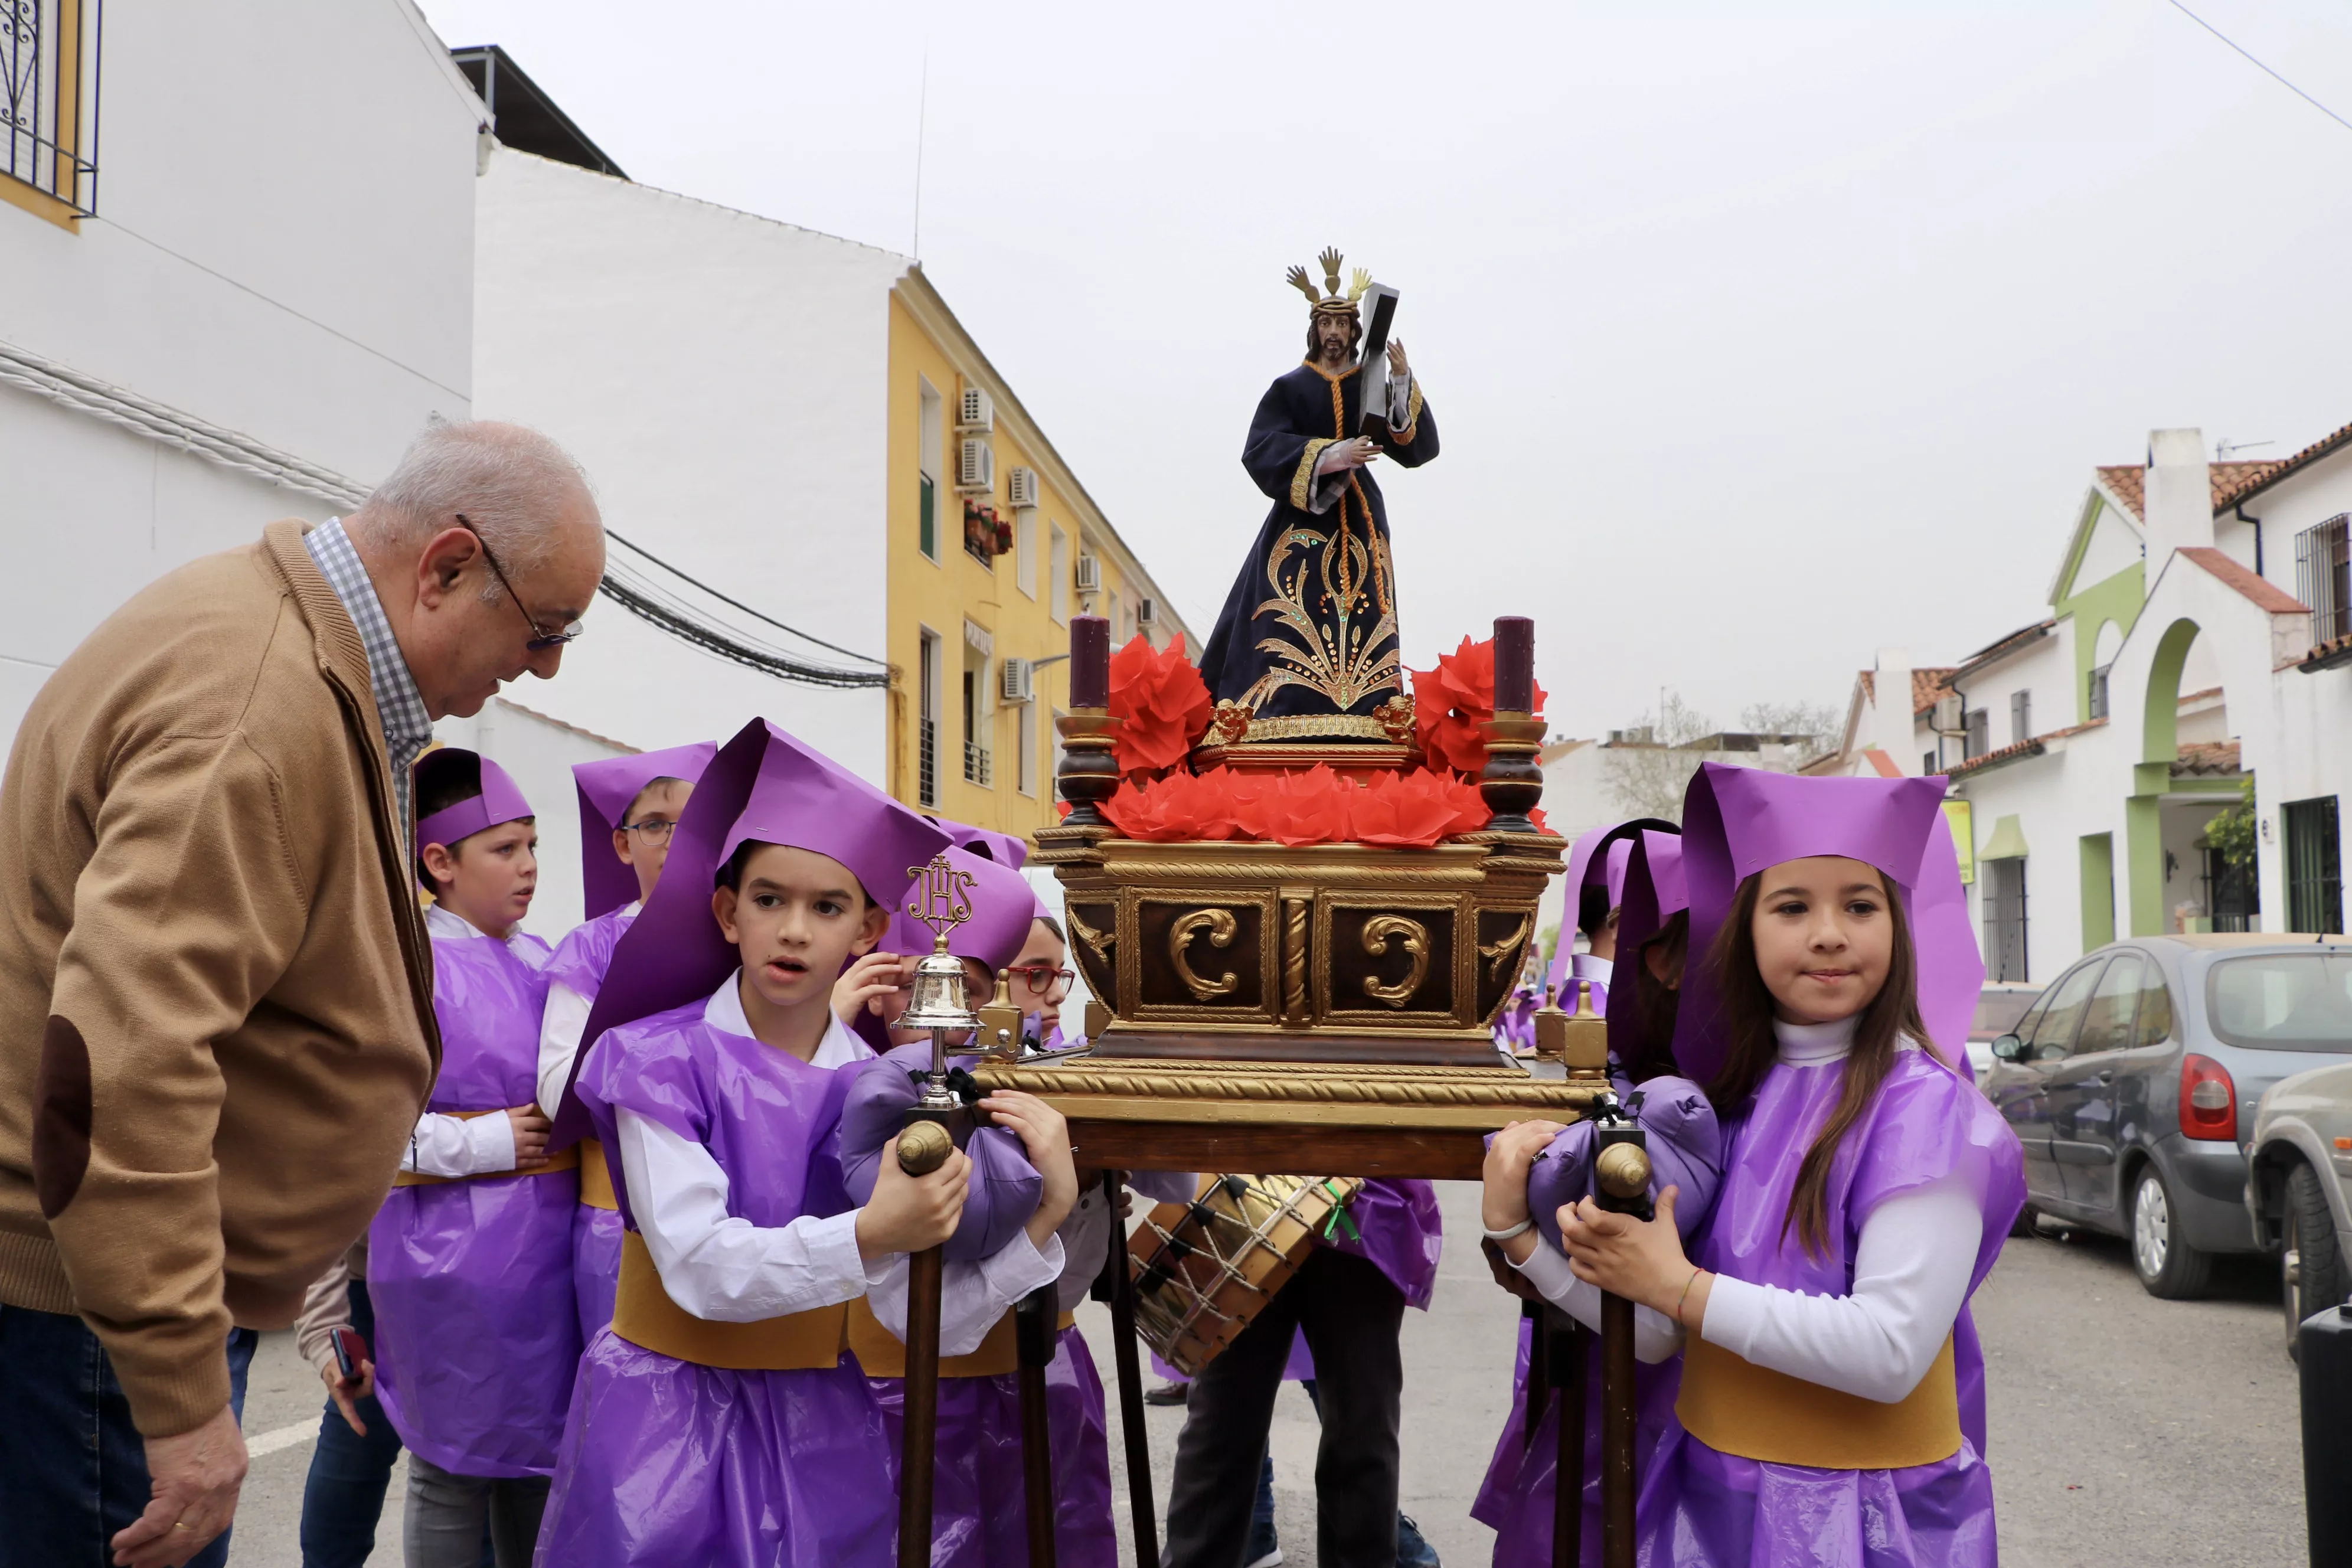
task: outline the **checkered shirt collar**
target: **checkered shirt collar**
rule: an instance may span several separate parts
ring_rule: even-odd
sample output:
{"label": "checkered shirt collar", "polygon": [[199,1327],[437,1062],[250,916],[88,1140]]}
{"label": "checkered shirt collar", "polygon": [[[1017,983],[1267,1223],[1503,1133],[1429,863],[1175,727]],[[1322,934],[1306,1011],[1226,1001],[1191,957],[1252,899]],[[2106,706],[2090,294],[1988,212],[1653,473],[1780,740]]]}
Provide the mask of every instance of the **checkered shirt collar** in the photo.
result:
{"label": "checkered shirt collar", "polygon": [[404,835],[413,834],[412,767],[433,738],[432,721],[364,566],[338,518],[309,531],[303,538],[306,549],[350,615],[361,638],[368,660],[373,695],[381,719]]}

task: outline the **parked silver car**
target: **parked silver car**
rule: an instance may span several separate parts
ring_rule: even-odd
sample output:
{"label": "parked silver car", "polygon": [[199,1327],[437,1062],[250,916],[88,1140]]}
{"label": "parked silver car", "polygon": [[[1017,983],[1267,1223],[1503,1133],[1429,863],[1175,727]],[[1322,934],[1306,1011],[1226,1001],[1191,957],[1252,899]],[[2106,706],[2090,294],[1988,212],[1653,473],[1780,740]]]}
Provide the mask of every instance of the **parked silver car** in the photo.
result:
{"label": "parked silver car", "polygon": [[2256,1252],[2264,1247],[2248,1218],[2246,1146],[2259,1098],[2280,1079],[2318,1066],[2352,1062],[2352,943],[2343,939],[2241,933],[2130,938],[2094,951],[2059,976],[2011,1032],[1993,1041],[1994,1067],[1981,1086],[2022,1142],[2031,1215],[2127,1237],[2143,1287],[2160,1298],[2191,1297],[2204,1290],[2215,1254]]}
{"label": "parked silver car", "polygon": [[2347,1202],[2346,1181],[2352,1178],[2352,1064],[2318,1068],[2281,1080],[2262,1097],[2249,1144],[2250,1176],[2246,1201],[2259,1239],[2282,1252],[2284,1335],[2288,1354],[2294,1355],[2299,1325],[2312,1314],[2352,1299],[2352,1202]]}

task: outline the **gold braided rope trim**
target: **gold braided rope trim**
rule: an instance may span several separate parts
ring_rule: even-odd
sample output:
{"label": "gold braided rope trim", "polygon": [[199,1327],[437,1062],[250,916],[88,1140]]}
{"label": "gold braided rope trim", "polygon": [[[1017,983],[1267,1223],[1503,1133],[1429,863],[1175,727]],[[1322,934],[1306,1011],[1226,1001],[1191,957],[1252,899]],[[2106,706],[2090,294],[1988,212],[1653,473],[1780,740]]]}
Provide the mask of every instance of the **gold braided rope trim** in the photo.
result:
{"label": "gold braided rope trim", "polygon": [[1251,719],[1245,735],[1246,742],[1261,742],[1330,736],[1366,739],[1394,744],[1386,726],[1372,715],[1334,714]]}
{"label": "gold braided rope trim", "polygon": [[982,1066],[972,1075],[983,1089],[1010,1089],[1039,1095],[1079,1095],[1164,1100],[1581,1110],[1602,1086],[1528,1079],[1506,1069],[1471,1068],[1458,1070],[1277,1063],[1158,1068],[1141,1064],[1115,1068],[1069,1063],[1051,1067]]}
{"label": "gold braided rope trim", "polygon": [[1290,504],[1297,510],[1309,512],[1315,477],[1314,468],[1324,449],[1336,443],[1330,438],[1309,438],[1290,487]]}

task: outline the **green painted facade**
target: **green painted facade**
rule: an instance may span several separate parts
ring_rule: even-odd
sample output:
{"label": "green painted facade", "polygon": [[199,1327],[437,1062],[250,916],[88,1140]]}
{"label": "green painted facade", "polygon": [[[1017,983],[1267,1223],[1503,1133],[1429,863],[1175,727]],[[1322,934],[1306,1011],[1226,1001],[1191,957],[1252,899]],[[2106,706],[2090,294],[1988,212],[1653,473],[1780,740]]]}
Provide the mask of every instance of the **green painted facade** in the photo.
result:
{"label": "green painted facade", "polygon": [[2082,836],[2078,841],[2081,884],[2080,899],[2082,949],[2087,952],[2116,939],[2116,921],[2113,837],[2108,833]]}

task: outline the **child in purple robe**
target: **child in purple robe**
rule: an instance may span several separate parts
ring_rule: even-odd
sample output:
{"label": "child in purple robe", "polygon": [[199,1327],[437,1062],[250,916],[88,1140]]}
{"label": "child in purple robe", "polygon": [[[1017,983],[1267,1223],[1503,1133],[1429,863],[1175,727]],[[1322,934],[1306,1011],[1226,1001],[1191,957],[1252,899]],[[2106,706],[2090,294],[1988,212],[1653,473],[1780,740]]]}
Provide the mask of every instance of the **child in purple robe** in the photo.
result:
{"label": "child in purple robe", "polygon": [[[1572,1015],[1579,1009],[1578,982],[1589,982],[1594,1013],[1605,1016],[1619,941],[1619,927],[1627,872],[1635,841],[1643,831],[1678,832],[1674,825],[1655,818],[1636,818],[1588,830],[1571,847],[1565,883],[1569,921],[1565,921],[1549,974],[1559,1006]],[[1569,923],[1586,938],[1587,952],[1573,952]]]}
{"label": "child in purple robe", "polygon": [[1998,1559],[1991,1485],[1984,1454],[1983,1361],[1967,1307],[2022,1203],[2021,1151],[2007,1125],[1951,1061],[1982,974],[1941,809],[1942,780],[1809,778],[1705,765],[1685,811],[1694,959],[1676,1034],[1677,1060],[1705,1080],[1727,1129],[1723,1181],[1703,1237],[1686,1254],[1670,1190],[1650,1223],[1602,1212],[1588,1198],[1558,1216],[1576,1277],[1640,1303],[1644,1360],[1684,1343],[1682,1387],[1639,1494],[1639,1547],[1645,1565],[1989,1568]]}
{"label": "child in purple robe", "polygon": [[[836,1134],[851,1066],[871,1054],[832,1014],[832,984],[851,959],[878,943],[911,876],[947,842],[929,824],[764,722],[756,721],[719,752],[678,824],[663,879],[621,947],[594,1004],[574,1089],[604,1147],[626,1233],[614,1317],[583,1354],[537,1560],[547,1566],[678,1563],[805,1568],[886,1564],[892,1559],[897,1469],[880,1409],[847,1348],[850,1303],[872,1290],[883,1321],[903,1323],[907,1254],[947,1241],[967,1212],[973,1163],[960,1152],[921,1179],[883,1158],[865,1204],[848,1196]],[[950,1266],[941,1337],[951,1343],[1059,1272],[1058,1247],[1034,1244],[1013,1218],[1025,1256]],[[992,1096],[990,1111],[1039,1157],[1032,1194],[1074,1187],[1065,1124],[1039,1101]]]}
{"label": "child in purple robe", "polygon": [[[573,765],[579,804],[586,919],[562,941],[545,968],[549,986],[539,1041],[537,1077],[540,1104],[555,1107],[571,1079],[588,1016],[617,945],[658,882],[679,816],[717,748],[704,742]],[[581,1202],[573,1224],[573,1289],[583,1344],[610,1320],[617,1282],[623,1231],[601,1147],[593,1138],[580,1142]]]}
{"label": "child in purple robe", "polygon": [[478,1563],[486,1521],[499,1568],[528,1563],[554,1462],[580,1344],[571,1295],[571,1215],[577,1205],[576,1161],[545,1158],[549,1121],[537,1104],[533,1071],[548,946],[515,930],[536,889],[534,814],[503,769],[471,752],[446,748],[427,754],[415,767],[419,877],[436,900],[425,920],[435,955],[435,1003],[444,1047],[440,1070],[394,1188],[369,1230],[368,1282],[374,1314],[376,1395],[411,1456],[404,1536],[410,1563]]}

